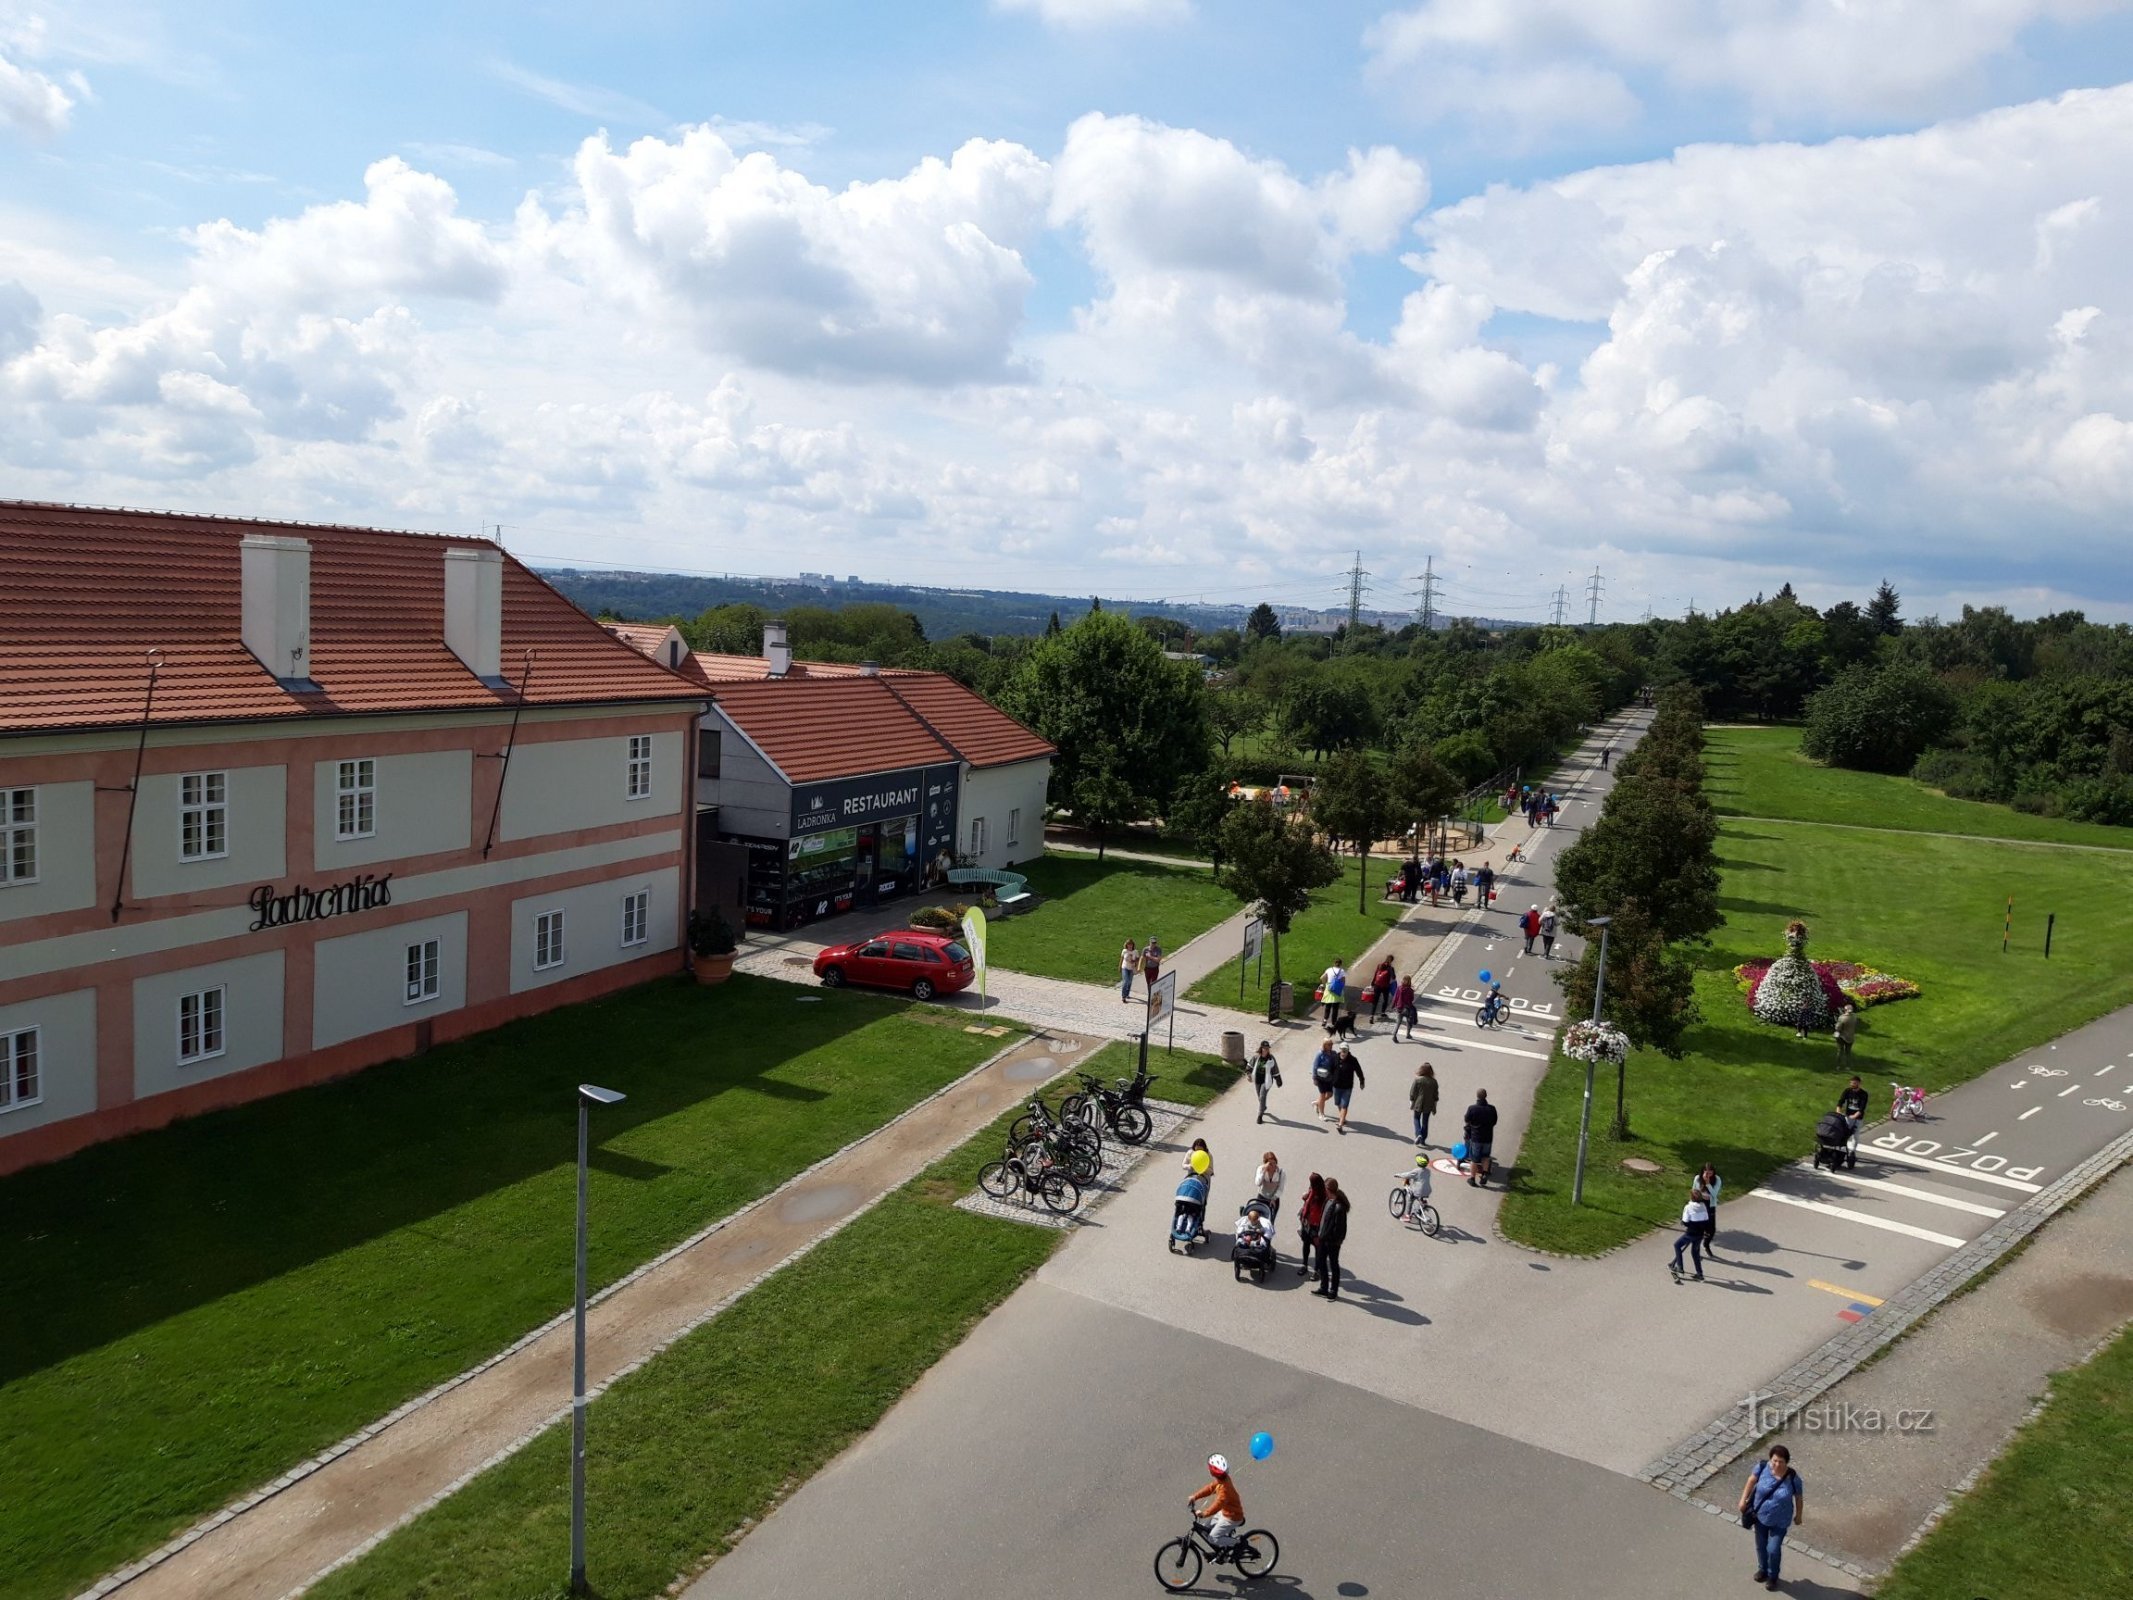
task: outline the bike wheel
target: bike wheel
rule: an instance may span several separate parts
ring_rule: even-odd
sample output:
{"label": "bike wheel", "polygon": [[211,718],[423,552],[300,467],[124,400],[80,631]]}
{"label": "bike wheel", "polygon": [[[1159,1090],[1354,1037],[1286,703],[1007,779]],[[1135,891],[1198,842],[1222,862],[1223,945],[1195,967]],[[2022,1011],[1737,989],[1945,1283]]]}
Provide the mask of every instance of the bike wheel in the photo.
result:
{"label": "bike wheel", "polygon": [[1005,1161],[994,1161],[982,1168],[978,1176],[978,1183],[982,1192],[995,1199],[1004,1200],[1012,1196],[1019,1186],[1019,1179],[1013,1167]]}
{"label": "bike wheel", "polygon": [[1078,1209],[1082,1198],[1081,1187],[1067,1174],[1055,1169],[1046,1172],[1039,1181],[1039,1196],[1048,1209],[1060,1215],[1069,1214]]}
{"label": "bike wheel", "polygon": [[1478,1008],[1475,1017],[1475,1025],[1481,1029],[1487,1029],[1491,1024],[1492,1019],[1487,1007]]}
{"label": "bike wheel", "polygon": [[1161,1547],[1155,1557],[1154,1570],[1160,1585],[1168,1592],[1181,1592],[1191,1588],[1198,1582],[1204,1561],[1190,1537],[1179,1537]]}
{"label": "bike wheel", "polygon": [[1274,1535],[1263,1529],[1253,1529],[1240,1536],[1233,1559],[1234,1565],[1246,1578],[1260,1578],[1271,1573],[1278,1559],[1279,1545]]}
{"label": "bike wheel", "polygon": [[1069,1148],[1063,1154],[1061,1163],[1068,1177],[1078,1184],[1090,1184],[1095,1182],[1101,1173],[1101,1160],[1079,1149]]}
{"label": "bike wheel", "polygon": [[1152,1117],[1140,1106],[1128,1105],[1120,1108],[1113,1126],[1120,1139],[1127,1144],[1136,1145],[1144,1143],[1152,1134]]}
{"label": "bike wheel", "polygon": [[1011,1144],[1018,1145],[1027,1143],[1034,1135],[1037,1130],[1035,1120],[1030,1114],[1024,1113],[1011,1124],[1008,1137]]}
{"label": "bike wheel", "polygon": [[1441,1220],[1435,1208],[1427,1202],[1423,1202],[1419,1209],[1418,1220],[1422,1229],[1427,1236],[1436,1237],[1441,1229]]}
{"label": "bike wheel", "polygon": [[1088,1097],[1083,1092],[1077,1091],[1068,1095],[1060,1102],[1059,1113],[1062,1120],[1071,1123],[1081,1121],[1085,1114],[1084,1107]]}
{"label": "bike wheel", "polygon": [[1389,1192],[1387,1201],[1389,1214],[1395,1221],[1403,1221],[1407,1218],[1408,1204],[1408,1196],[1405,1187],[1396,1186]]}

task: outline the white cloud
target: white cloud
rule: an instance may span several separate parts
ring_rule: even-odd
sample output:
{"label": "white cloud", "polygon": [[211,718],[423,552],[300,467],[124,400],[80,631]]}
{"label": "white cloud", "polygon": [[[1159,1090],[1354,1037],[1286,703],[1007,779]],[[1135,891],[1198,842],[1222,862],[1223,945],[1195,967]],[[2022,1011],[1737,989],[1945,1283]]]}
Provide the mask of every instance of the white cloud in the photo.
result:
{"label": "white cloud", "polygon": [[1654,80],[1676,91],[1736,97],[1758,118],[1907,117],[1947,107],[1950,95],[1974,88],[1985,65],[2015,49],[2027,30],[2040,23],[2075,23],[2129,8],[2126,0],[1746,0],[1718,7],[1705,0],[1428,0],[1385,16],[1365,36],[1379,81],[1412,97],[1422,113],[1508,121],[1532,136],[1620,124],[1636,112],[1637,98],[1624,76]]}
{"label": "white cloud", "polygon": [[78,101],[88,96],[88,85],[78,74],[65,74],[66,84],[24,63],[45,53],[47,31],[41,18],[32,16],[14,24],[0,15],[0,125],[35,139],[49,139],[64,131]]}
{"label": "white cloud", "polygon": [[993,0],[999,11],[1037,14],[1049,26],[1071,29],[1093,28],[1125,23],[1175,22],[1192,14],[1192,0]]}
{"label": "white cloud", "polygon": [[670,120],[660,110],[633,96],[596,85],[581,84],[542,74],[505,59],[487,63],[490,74],[507,84],[573,115],[602,121],[635,124],[664,124]]}

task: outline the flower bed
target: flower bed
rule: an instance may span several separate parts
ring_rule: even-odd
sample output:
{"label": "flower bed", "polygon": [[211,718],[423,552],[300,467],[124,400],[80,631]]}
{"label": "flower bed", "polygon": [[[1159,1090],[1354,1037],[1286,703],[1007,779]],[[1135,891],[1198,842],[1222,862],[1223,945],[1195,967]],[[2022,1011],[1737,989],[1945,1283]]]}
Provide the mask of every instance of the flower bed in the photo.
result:
{"label": "flower bed", "polygon": [[[1918,996],[1922,992],[1916,983],[1855,962],[1843,961],[1816,961],[1811,963],[1832,1012],[1847,1002],[1860,1009]],[[1733,969],[1736,981],[1752,1010],[1763,979],[1774,962],[1758,958]]]}

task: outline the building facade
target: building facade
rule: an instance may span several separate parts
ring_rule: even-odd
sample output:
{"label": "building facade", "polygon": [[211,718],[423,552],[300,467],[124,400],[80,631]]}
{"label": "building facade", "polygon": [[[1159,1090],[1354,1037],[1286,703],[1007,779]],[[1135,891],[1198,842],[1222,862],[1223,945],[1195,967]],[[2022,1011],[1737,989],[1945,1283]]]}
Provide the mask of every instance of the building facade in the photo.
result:
{"label": "building facade", "polygon": [[676,969],[687,909],[699,688],[617,641],[492,543],[408,534],[0,503],[0,1163],[4,1173],[113,1136],[330,1077]]}

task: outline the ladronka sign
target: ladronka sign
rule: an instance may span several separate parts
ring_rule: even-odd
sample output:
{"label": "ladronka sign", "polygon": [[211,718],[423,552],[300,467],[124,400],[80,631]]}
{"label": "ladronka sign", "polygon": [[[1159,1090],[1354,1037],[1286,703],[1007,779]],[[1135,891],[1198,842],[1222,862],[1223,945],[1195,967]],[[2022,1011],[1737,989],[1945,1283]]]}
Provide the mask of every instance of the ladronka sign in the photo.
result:
{"label": "ladronka sign", "polygon": [[916,768],[895,772],[793,787],[792,794],[791,832],[794,837],[834,829],[860,826],[869,822],[917,814],[920,810],[926,769]]}
{"label": "ladronka sign", "polygon": [[286,894],[277,895],[273,885],[257,886],[248,899],[256,915],[250,931],[256,931],[390,906],[392,873],[381,876],[366,873],[341,883],[317,889],[299,887]]}

